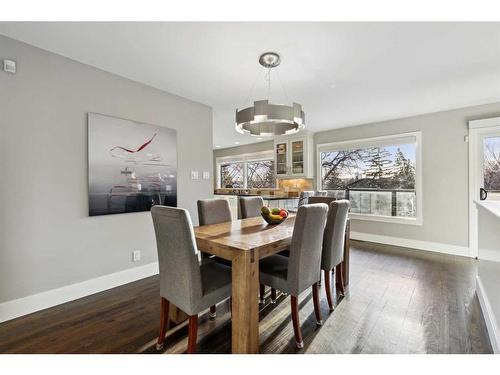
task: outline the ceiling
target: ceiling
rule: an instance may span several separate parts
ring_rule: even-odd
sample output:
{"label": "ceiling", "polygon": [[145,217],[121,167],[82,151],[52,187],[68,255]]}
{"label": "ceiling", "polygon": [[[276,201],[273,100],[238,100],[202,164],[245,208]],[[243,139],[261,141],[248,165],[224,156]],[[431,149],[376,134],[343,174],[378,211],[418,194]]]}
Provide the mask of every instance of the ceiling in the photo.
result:
{"label": "ceiling", "polygon": [[[267,90],[263,75],[265,70],[257,63],[259,54],[268,50],[280,52],[283,62],[272,76],[271,98],[274,102],[293,101],[301,103],[306,114],[306,129],[318,131],[492,102],[500,100],[500,23],[338,23],[210,23],[206,22],[180,23],[142,23],[138,22],[72,23],[0,22],[0,33],[87,64],[211,106],[214,111],[214,146],[227,147],[260,141],[253,137],[238,134],[234,129],[235,109],[250,105],[251,101],[265,98]],[[286,95],[281,88],[279,81],[283,83]]]}

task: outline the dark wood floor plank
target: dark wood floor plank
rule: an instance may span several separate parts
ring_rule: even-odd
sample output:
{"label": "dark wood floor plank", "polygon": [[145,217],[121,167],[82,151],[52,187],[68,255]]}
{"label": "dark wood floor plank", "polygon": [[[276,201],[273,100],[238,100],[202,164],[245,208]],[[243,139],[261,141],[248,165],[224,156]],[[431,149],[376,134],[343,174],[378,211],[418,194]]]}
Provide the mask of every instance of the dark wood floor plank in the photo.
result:
{"label": "dark wood floor plank", "polygon": [[[324,288],[320,288],[320,302],[323,326],[316,326],[311,290],[304,292],[299,298],[299,312],[305,349],[298,350],[295,345],[290,312],[290,298],[281,294],[276,305],[267,304],[260,312],[260,353],[492,353],[475,289],[476,261],[472,259],[382,245],[351,241],[351,283],[347,294],[344,298],[334,291],[334,312],[329,311]],[[0,324],[0,353],[158,353],[155,348],[160,312],[158,277],[155,276]],[[218,315],[216,321],[210,321],[206,312],[199,317],[197,352],[202,353],[230,353],[231,323],[228,300],[217,306]],[[168,331],[163,353],[185,353],[187,348],[187,324],[181,324]],[[265,300],[269,301],[269,290]]]}

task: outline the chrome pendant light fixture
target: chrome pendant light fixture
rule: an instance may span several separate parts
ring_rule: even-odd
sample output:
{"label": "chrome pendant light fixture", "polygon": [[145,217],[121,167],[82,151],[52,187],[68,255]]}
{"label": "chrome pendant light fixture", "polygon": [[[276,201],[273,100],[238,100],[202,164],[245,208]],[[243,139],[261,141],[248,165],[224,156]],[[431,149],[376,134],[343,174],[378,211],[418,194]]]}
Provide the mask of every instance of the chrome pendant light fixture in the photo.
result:
{"label": "chrome pendant light fixture", "polygon": [[305,127],[305,115],[300,104],[296,103],[289,105],[269,104],[269,96],[271,89],[271,70],[281,64],[280,55],[274,52],[267,52],[260,55],[259,62],[264,68],[268,69],[266,77],[268,85],[268,99],[254,102],[253,106],[236,111],[236,123],[235,127],[238,132],[242,134],[249,134],[253,136],[270,136],[296,133]]}

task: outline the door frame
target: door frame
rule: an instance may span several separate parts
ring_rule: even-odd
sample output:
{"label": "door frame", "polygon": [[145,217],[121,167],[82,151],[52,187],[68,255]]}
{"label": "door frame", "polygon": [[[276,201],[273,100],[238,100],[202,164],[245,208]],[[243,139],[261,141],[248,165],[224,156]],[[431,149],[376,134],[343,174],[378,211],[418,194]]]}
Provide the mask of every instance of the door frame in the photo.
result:
{"label": "door frame", "polygon": [[469,191],[469,256],[478,258],[478,210],[476,206],[475,201],[479,199],[479,191],[480,187],[479,178],[479,173],[482,173],[477,166],[483,156],[483,150],[479,147],[479,141],[483,136],[493,132],[500,132],[500,117],[469,121],[468,126],[469,133],[468,135],[469,157],[469,181],[468,185]]}

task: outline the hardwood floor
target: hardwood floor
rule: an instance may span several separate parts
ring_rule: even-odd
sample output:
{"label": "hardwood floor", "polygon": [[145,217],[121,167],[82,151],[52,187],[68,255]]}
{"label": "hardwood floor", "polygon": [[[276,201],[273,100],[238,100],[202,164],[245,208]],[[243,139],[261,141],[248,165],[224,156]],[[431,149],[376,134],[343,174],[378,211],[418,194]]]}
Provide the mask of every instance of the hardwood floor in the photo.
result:
{"label": "hardwood floor", "polygon": [[[323,282],[320,289],[320,298],[323,326],[317,327],[313,307],[312,294],[310,288],[300,296],[299,303],[304,349],[296,350],[291,319],[290,297],[280,296],[276,305],[269,305],[269,288],[266,295],[267,306],[260,311],[260,353],[492,353],[475,290],[476,261],[471,259],[374,244],[351,241],[351,272],[350,287],[344,299],[334,295],[335,311],[329,312]],[[160,301],[157,275],[155,276],[0,324],[0,353],[154,353],[160,318]],[[207,312],[199,317],[197,353],[230,353],[231,325],[227,301],[218,305],[216,321],[209,321]],[[184,353],[187,348],[187,324],[183,323],[168,332],[163,353]]]}

